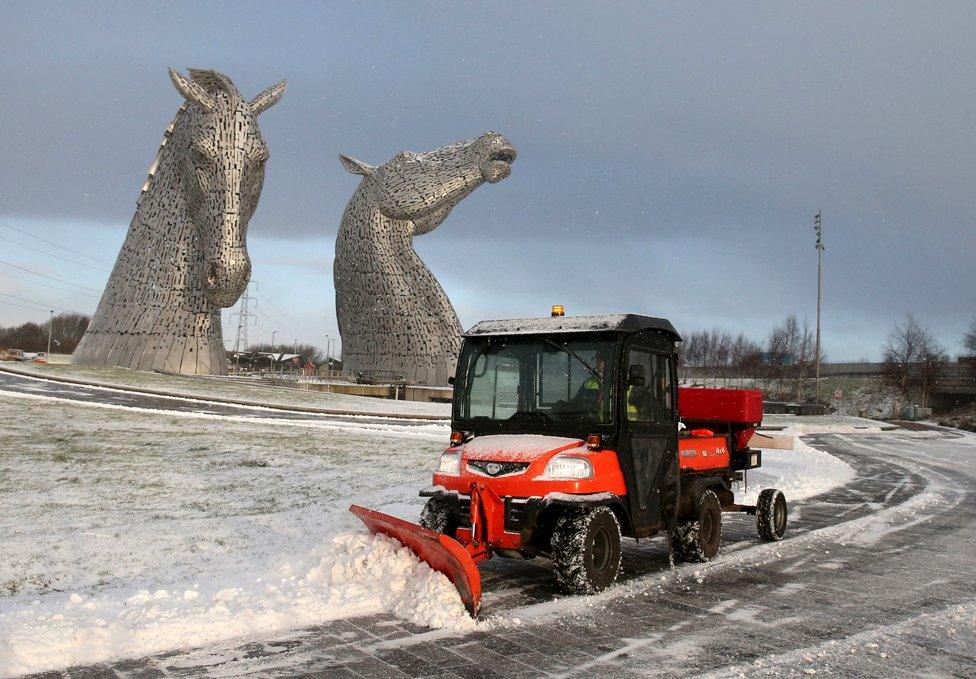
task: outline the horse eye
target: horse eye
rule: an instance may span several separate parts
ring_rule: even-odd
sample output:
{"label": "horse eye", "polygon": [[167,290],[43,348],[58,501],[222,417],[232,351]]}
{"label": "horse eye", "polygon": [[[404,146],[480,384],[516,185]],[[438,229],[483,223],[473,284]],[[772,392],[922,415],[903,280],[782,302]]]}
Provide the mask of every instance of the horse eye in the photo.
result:
{"label": "horse eye", "polygon": [[209,164],[212,160],[211,155],[202,147],[194,145],[191,148],[191,152],[194,160],[202,164]]}

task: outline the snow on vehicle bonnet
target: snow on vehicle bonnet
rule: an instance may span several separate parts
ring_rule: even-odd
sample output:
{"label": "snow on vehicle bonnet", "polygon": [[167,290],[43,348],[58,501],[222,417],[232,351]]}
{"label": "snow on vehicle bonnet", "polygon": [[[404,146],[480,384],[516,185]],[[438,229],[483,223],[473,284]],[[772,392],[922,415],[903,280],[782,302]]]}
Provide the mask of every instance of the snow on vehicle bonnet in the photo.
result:
{"label": "snow on vehicle bonnet", "polygon": [[465,459],[476,459],[497,461],[530,462],[550,453],[554,453],[584,446],[582,439],[542,435],[518,434],[516,435],[492,435],[478,437],[463,445],[462,454]]}

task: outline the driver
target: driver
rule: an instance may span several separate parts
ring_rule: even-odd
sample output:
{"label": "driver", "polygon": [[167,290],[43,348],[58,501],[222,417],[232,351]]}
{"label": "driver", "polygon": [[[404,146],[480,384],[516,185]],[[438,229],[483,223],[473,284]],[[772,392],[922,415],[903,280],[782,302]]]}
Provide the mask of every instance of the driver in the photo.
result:
{"label": "driver", "polygon": [[573,399],[573,403],[579,406],[579,410],[586,412],[590,421],[603,422],[608,418],[611,399],[610,393],[611,381],[605,378],[605,367],[606,363],[604,357],[597,357],[594,367],[597,375],[591,375],[584,382]]}

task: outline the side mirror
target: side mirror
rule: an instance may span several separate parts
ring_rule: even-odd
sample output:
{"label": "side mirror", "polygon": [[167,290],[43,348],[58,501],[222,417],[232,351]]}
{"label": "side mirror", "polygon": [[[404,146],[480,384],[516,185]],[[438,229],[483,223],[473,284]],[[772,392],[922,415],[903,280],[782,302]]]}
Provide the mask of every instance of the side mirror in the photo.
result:
{"label": "side mirror", "polygon": [[644,386],[646,383],[646,379],[645,366],[641,364],[630,364],[628,371],[628,386]]}

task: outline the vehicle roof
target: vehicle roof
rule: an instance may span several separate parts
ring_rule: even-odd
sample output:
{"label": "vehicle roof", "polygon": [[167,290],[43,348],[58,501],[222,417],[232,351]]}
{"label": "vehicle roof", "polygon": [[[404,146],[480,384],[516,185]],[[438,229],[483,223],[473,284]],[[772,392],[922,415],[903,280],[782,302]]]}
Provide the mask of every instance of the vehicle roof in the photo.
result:
{"label": "vehicle roof", "polygon": [[463,337],[470,337],[588,332],[610,332],[631,333],[647,330],[658,330],[671,335],[675,341],[681,341],[681,337],[670,322],[666,319],[635,314],[608,314],[606,315],[548,317],[535,318],[481,321],[464,333]]}

